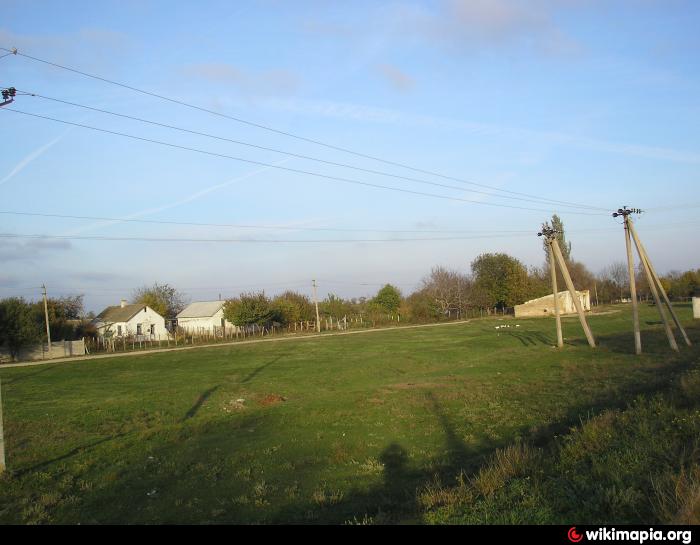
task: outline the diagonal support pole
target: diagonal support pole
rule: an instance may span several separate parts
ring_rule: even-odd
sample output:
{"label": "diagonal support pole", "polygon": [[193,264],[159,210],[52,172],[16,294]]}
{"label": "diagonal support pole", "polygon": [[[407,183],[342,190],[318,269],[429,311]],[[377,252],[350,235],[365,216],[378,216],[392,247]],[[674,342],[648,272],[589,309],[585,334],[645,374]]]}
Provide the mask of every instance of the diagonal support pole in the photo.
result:
{"label": "diagonal support pole", "polygon": [[558,263],[568,289],[570,293],[579,317],[583,329],[589,344],[593,348],[596,346],[595,341],[586,319],[582,306],[575,289],[559,246],[557,241],[554,237],[550,243]]}
{"label": "diagonal support pole", "polygon": [[658,292],[656,284],[648,264],[644,258],[639,246],[639,242],[635,235],[634,231],[632,229],[631,233],[637,249],[641,262],[643,266],[652,295],[663,323],[670,347],[675,351],[679,351],[674,335],[671,329]]}
{"label": "diagonal support pole", "polygon": [[676,313],[664,288],[663,287],[650,259],[630,220],[630,230],[637,246],[640,257],[645,263],[658,287],[658,289],[673,319],[676,326],[683,336],[687,346],[691,346],[692,344]]}

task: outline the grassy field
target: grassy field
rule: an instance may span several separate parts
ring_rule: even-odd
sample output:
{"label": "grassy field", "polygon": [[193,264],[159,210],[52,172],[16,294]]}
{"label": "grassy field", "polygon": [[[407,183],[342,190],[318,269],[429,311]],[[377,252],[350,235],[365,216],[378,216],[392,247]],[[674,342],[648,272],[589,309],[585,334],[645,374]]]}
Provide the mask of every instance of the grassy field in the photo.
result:
{"label": "grassy field", "polygon": [[576,318],[564,318],[565,348],[555,349],[553,319],[478,318],[466,324],[243,346],[234,346],[1,370],[9,470],[0,479],[0,523],[251,523],[632,522],[691,520],[700,503],[700,373],[700,326],[692,320],[690,305],[677,305],[695,346],[671,353],[653,307],[641,308],[644,356],[634,357],[629,306],[610,307],[589,319],[600,346],[590,350]]}

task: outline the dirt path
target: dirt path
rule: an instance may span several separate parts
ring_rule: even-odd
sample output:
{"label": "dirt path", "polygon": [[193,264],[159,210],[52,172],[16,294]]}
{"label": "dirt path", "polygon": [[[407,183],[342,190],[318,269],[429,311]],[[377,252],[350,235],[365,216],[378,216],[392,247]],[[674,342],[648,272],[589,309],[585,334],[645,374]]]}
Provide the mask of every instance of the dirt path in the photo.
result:
{"label": "dirt path", "polygon": [[0,364],[0,371],[4,369],[61,363],[85,361],[111,358],[144,356],[157,353],[170,352],[199,349],[236,346],[262,343],[296,341],[311,339],[389,331],[397,331],[420,328],[447,326],[469,323],[470,319],[462,321],[382,328],[332,333],[324,333],[301,336],[290,336],[230,342],[217,344],[198,345],[170,348],[155,349],[142,351],[90,355],[56,359],[5,364]]}

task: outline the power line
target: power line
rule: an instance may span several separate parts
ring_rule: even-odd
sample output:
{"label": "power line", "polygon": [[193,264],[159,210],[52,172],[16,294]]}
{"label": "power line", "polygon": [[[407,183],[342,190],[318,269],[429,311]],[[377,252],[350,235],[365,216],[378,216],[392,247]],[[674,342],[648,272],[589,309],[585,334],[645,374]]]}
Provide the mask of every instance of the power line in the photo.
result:
{"label": "power line", "polygon": [[[268,163],[190,147],[101,128],[14,109],[4,108],[2,110],[51,121],[132,139],[210,156],[272,168],[300,174],[358,185],[422,196],[488,206],[551,213],[554,211],[552,210],[524,207],[499,203],[491,203],[461,198],[394,187],[352,179],[287,167],[276,164]],[[575,211],[566,211],[570,214],[589,215],[608,215],[604,212],[598,213]]]}
{"label": "power line", "polygon": [[[252,224],[237,224],[192,222],[169,220],[154,220],[99,216],[88,216],[33,212],[0,210],[0,215],[8,215],[79,220],[102,221],[148,224],[227,228],[300,231],[323,232],[355,232],[378,233],[412,233],[435,234],[440,233],[451,234],[467,233],[477,235],[518,235],[531,233],[531,229],[513,230],[492,230],[454,229],[395,229],[361,228],[310,227],[298,226],[283,226]],[[607,227],[567,230],[567,233],[600,232],[610,231]],[[647,226],[661,229],[676,226],[682,226],[699,223],[692,221],[668,223],[656,226]]]}
{"label": "power line", "polygon": [[158,94],[72,68],[49,61],[18,52],[16,48],[10,49],[0,47],[0,49],[29,59],[100,81],[172,103],[220,117],[271,132],[345,153],[417,172],[455,181],[461,183],[527,197],[534,197],[531,195],[505,190],[428,170],[415,167],[402,163],[358,152],[345,148],[277,129],[220,112]]}
{"label": "power line", "polygon": [[532,230],[505,230],[501,231],[449,230],[429,229],[401,230],[397,229],[347,228],[289,226],[213,223],[191,222],[168,220],[155,220],[93,216],[85,216],[15,211],[6,211],[0,210],[0,215],[10,215],[53,218],[99,221],[106,221],[155,224],[212,227],[218,227],[252,229],[279,230],[302,231],[345,232],[372,232],[395,233],[475,233],[482,232],[495,233],[528,233]]}
{"label": "power line", "polygon": [[[496,194],[488,192],[439,183],[412,177],[395,174],[322,159],[310,156],[268,147],[243,141],[188,129],[168,124],[77,103],[24,91],[26,95],[85,109],[109,115],[186,133],[253,148],[338,167],[347,168],[371,174],[389,177],[444,188],[475,193],[493,197],[544,204],[556,204],[569,207],[597,210],[608,210],[605,208],[534,196],[522,193],[523,197]],[[498,191],[505,191],[497,188],[492,188]]]}
{"label": "power line", "polygon": [[411,238],[381,239],[261,239],[253,239],[237,238],[233,239],[215,238],[173,238],[151,237],[129,237],[90,235],[58,235],[36,234],[0,233],[0,238],[17,239],[82,240],[107,241],[159,242],[165,242],[184,243],[188,242],[199,243],[262,243],[266,244],[273,243],[385,243],[408,242],[465,240],[519,236],[529,236],[529,233],[515,234],[502,234],[480,235],[465,237],[433,237]]}

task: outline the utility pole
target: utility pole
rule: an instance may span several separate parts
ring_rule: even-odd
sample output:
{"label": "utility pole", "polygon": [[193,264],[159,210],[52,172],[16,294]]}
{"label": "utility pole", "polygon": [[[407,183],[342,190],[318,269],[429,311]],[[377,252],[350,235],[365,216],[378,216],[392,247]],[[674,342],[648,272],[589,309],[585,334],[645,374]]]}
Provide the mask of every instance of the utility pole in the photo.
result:
{"label": "utility pole", "polygon": [[45,314],[45,319],[47,338],[48,345],[47,346],[47,354],[50,355],[51,345],[51,341],[49,323],[48,309],[47,302],[47,295],[46,288],[44,284],[42,284],[43,294],[43,298]]}
{"label": "utility pole", "polygon": [[321,333],[320,318],[318,305],[316,279],[312,280],[313,290],[313,295],[315,307],[316,315],[316,326],[317,332]]}
{"label": "utility pole", "polygon": [[622,215],[624,219],[624,224],[626,248],[630,289],[630,294],[632,306],[633,321],[635,348],[635,353],[639,356],[642,352],[641,339],[639,321],[638,308],[638,304],[636,292],[636,283],[634,262],[632,250],[631,231],[630,233],[631,223],[630,214],[635,213],[641,213],[641,210],[628,210],[626,207],[618,212],[617,215]]}
{"label": "utility pole", "polygon": [[563,346],[563,338],[559,305],[557,281],[555,263],[555,259],[552,245],[548,240],[550,263],[550,273],[554,298],[554,302],[557,337],[557,346],[562,349]]}
{"label": "utility pole", "polygon": [[[659,311],[670,346],[675,351],[679,351],[678,346],[674,335],[663,307],[664,303],[665,304],[674,321],[675,324],[681,333],[687,345],[691,347],[691,343],[679,319],[674,310],[666,292],[654,268],[648,255],[637,234],[630,216],[632,214],[639,214],[643,211],[639,209],[629,209],[625,206],[612,214],[613,217],[623,216],[625,223],[626,237],[631,238],[636,248],[655,303]],[[632,254],[630,248],[631,244],[628,240],[628,254]],[[634,278],[633,268],[630,272],[631,282]],[[635,334],[637,333],[638,321],[635,324]],[[632,303],[636,303],[634,297]]]}
{"label": "utility pole", "polygon": [[0,473],[4,472],[6,468],[6,462],[4,440],[3,415],[2,408],[2,385],[0,380]]}
{"label": "utility pole", "polygon": [[[545,236],[548,245],[550,250],[550,257],[553,257],[552,262],[556,261],[561,271],[579,317],[580,322],[589,344],[593,349],[596,345],[593,335],[587,323],[583,309],[572,281],[566,264],[556,238],[557,231],[550,227],[546,222],[542,227],[542,229],[537,236]],[[556,291],[556,270],[554,266],[550,264],[550,271],[552,271],[553,287]],[[555,300],[555,313],[558,318],[558,294],[555,290],[554,296]],[[557,325],[558,342],[561,334],[561,326],[559,320]]]}

